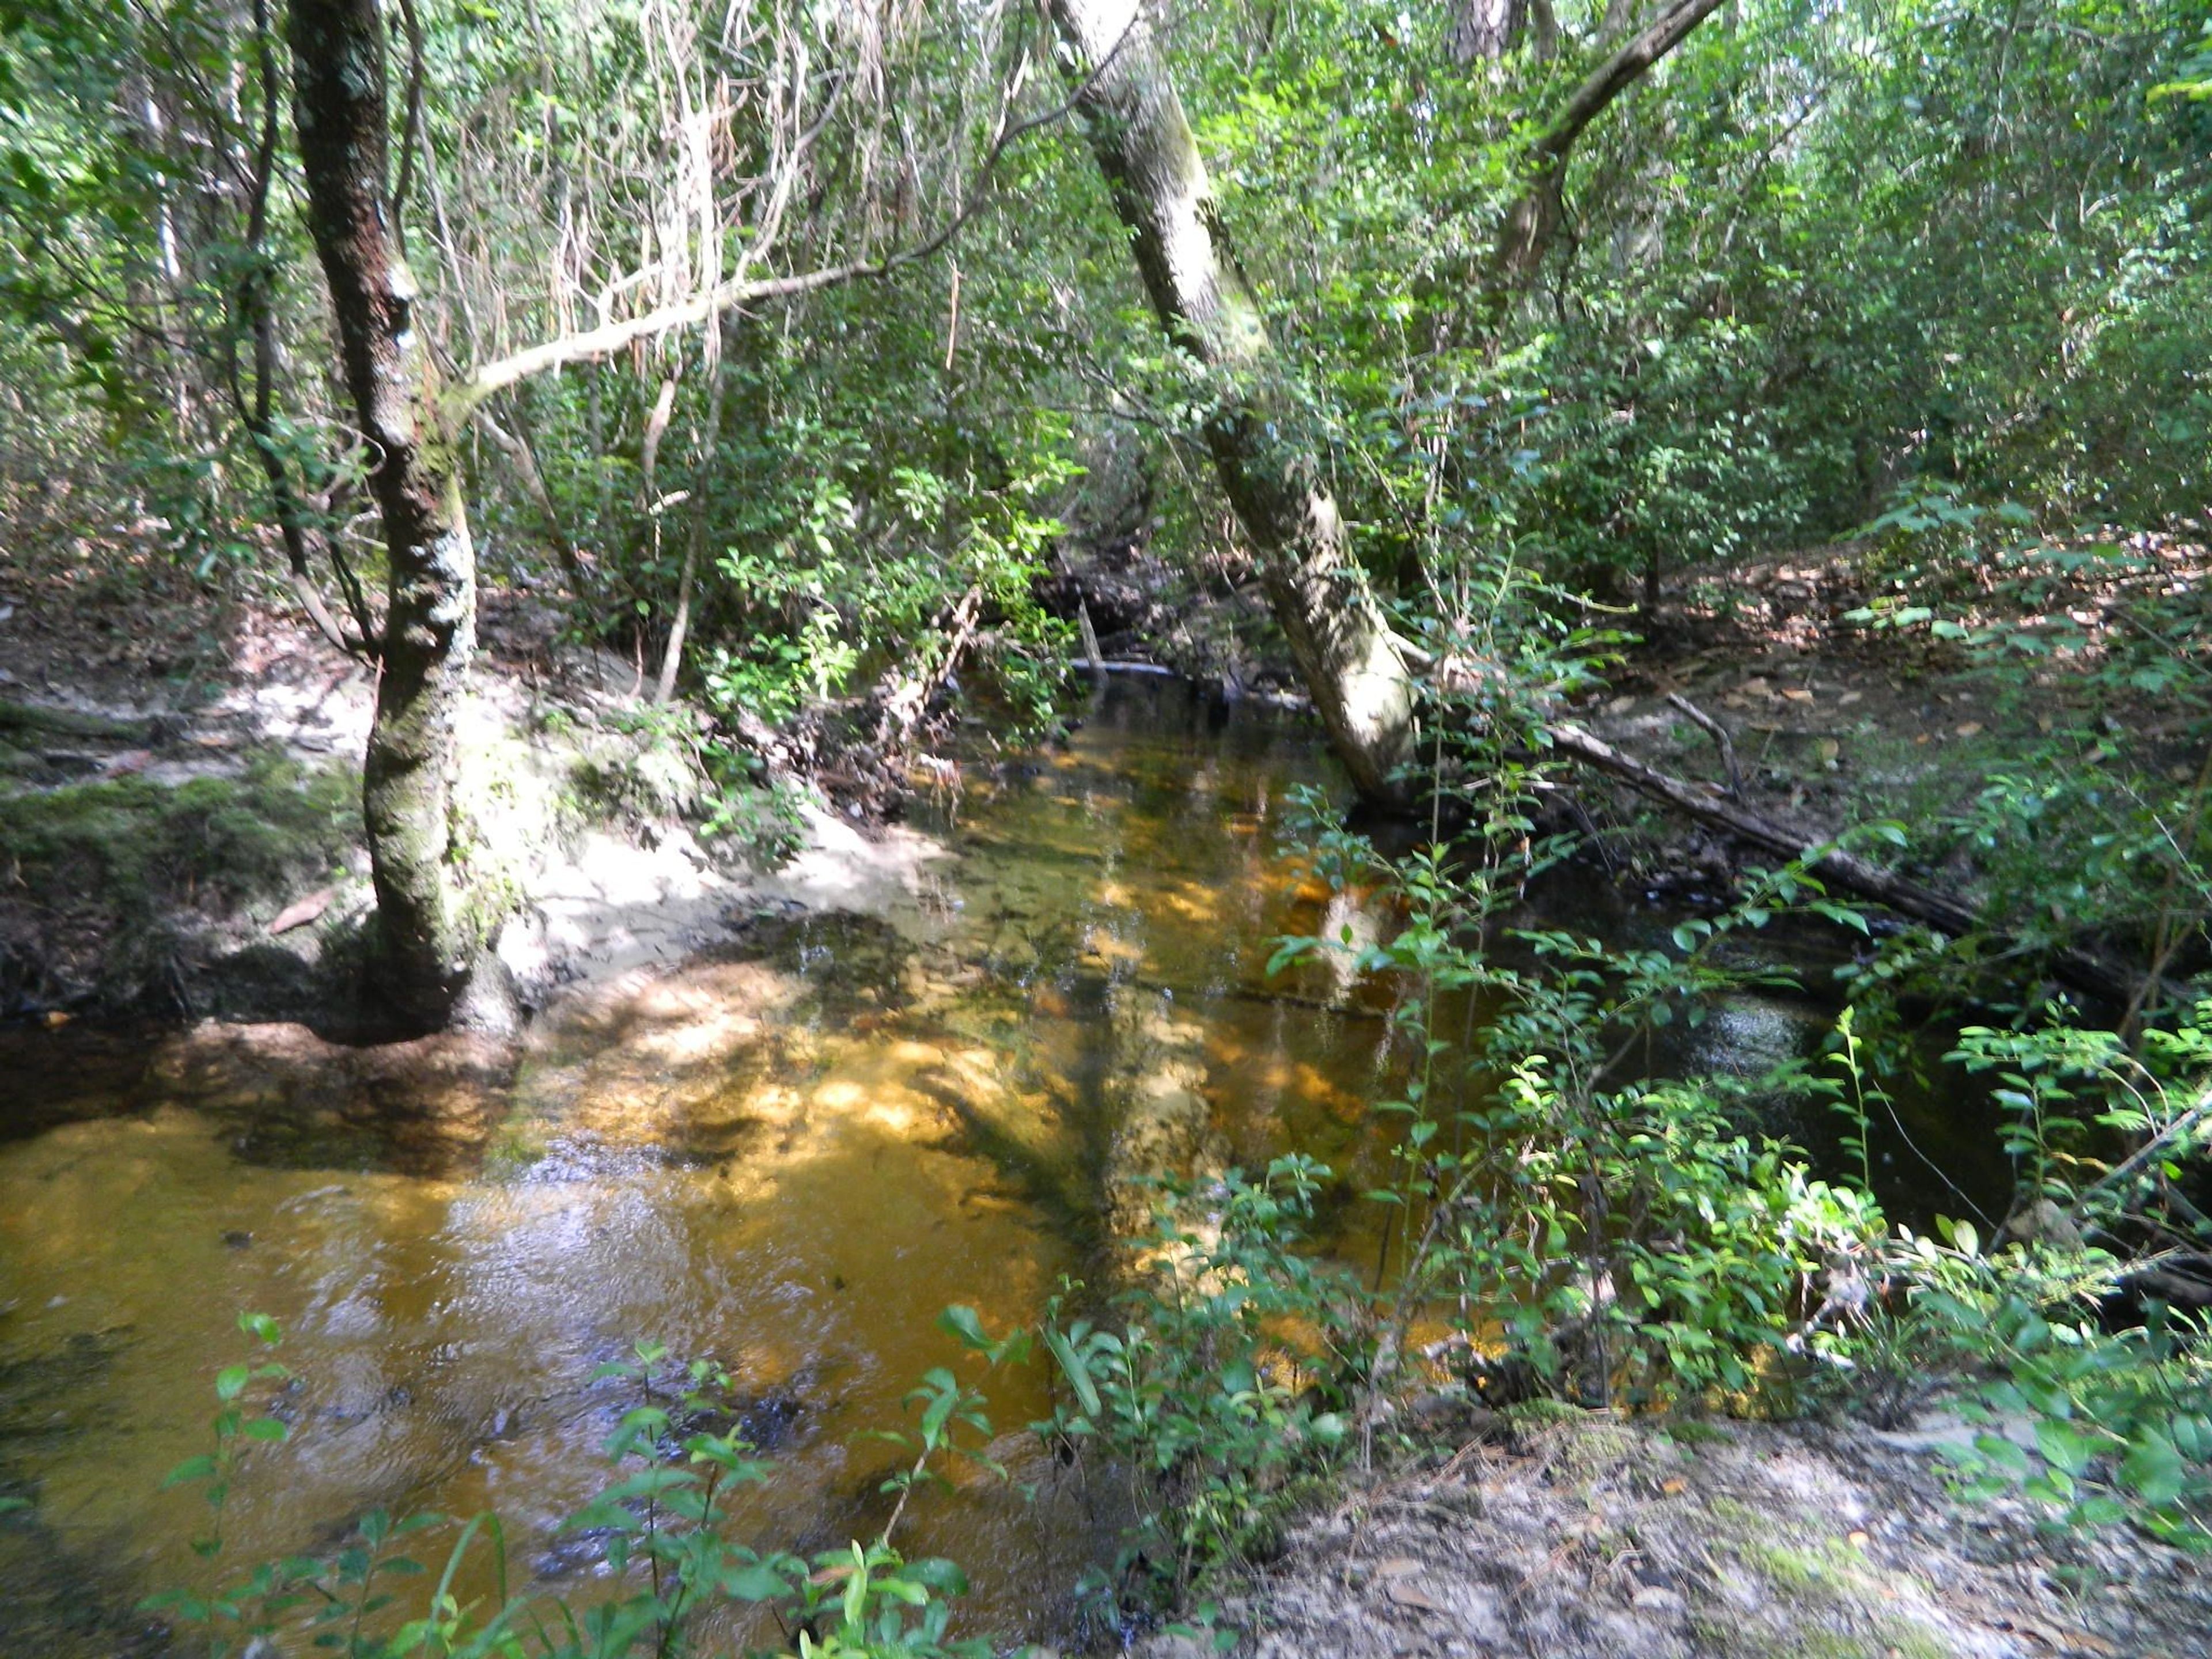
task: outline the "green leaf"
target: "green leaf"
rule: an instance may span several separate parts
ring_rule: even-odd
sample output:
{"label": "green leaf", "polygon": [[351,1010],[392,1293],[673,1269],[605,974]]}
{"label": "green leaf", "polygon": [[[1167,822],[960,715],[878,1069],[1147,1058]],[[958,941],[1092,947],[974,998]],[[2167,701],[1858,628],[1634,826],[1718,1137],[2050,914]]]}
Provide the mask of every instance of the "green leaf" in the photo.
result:
{"label": "green leaf", "polygon": [[988,1350],[992,1345],[981,1325],[979,1315],[973,1307],[956,1304],[946,1308],[939,1315],[936,1322],[939,1328],[969,1348],[979,1351]]}
{"label": "green leaf", "polygon": [[791,1587],[786,1577],[770,1562],[761,1562],[725,1570],[720,1579],[724,1594],[735,1600],[751,1602],[776,1600],[788,1593]]}
{"label": "green leaf", "polygon": [[937,1443],[945,1425],[960,1402],[960,1396],[957,1389],[939,1392],[931,1400],[923,1414],[922,1431],[926,1441],[932,1444]]}
{"label": "green leaf", "polygon": [[216,1390],[218,1399],[226,1402],[235,1400],[242,1392],[252,1376],[249,1366],[240,1364],[226,1367],[218,1373],[216,1381]]}
{"label": "green leaf", "polygon": [[2099,1494],[2085,1498],[2074,1513],[2086,1524],[2097,1527],[2112,1526],[2124,1522],[2127,1517],[2126,1507],[2118,1500],[2106,1495]]}
{"label": "green leaf", "polygon": [[2049,1464],[2069,1476],[2078,1476],[2083,1472],[2094,1452],[2094,1443],[2069,1423],[2051,1419],[2038,1420],[2035,1431],[2039,1450]]}
{"label": "green leaf", "polygon": [[2122,1480],[2145,1502],[2157,1507],[2171,1504],[2180,1495],[2186,1480],[2186,1468],[2175,1445],[2155,1430],[2147,1431],[2132,1444],[2120,1470]]}
{"label": "green leaf", "polygon": [[2014,1475],[2025,1475],[2028,1469],[2027,1457],[2023,1449],[2012,1441],[2000,1435],[1984,1433],[1977,1436],[1973,1443],[1975,1449],[1991,1463]]}
{"label": "green leaf", "polygon": [[1043,1334],[1046,1344],[1066,1376],[1086,1414],[1095,1419],[1103,1414],[1103,1403],[1087,1369],[1061,1332],[1048,1325]]}
{"label": "green leaf", "polygon": [[182,1484],[210,1479],[216,1473],[216,1461],[212,1455],[204,1454],[184,1460],[170,1470],[161,1482],[161,1489],[166,1490]]}
{"label": "green leaf", "polygon": [[859,1627],[866,1605],[870,1578],[867,1558],[862,1546],[856,1540],[851,1545],[854,1571],[847,1581],[842,1604],[846,1623],[851,1626]]}

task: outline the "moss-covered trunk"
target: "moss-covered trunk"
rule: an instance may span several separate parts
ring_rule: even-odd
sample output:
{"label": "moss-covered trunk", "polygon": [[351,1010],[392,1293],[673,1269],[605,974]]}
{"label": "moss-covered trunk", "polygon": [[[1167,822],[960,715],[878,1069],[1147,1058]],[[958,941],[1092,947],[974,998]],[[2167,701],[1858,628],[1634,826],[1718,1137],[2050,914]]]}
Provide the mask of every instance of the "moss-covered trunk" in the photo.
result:
{"label": "moss-covered trunk", "polygon": [[1205,436],[1225,494],[1260,556],[1264,589],[1334,747],[1364,794],[1393,798],[1412,730],[1413,685],[1373,592],[1347,545],[1345,527],[1311,450],[1296,442],[1271,393],[1272,351],[1259,308],[1227,252],[1197,144],[1138,0],[1048,0],[1048,9],[1068,54],[1079,111],[1153,307],[1170,337],[1206,368],[1218,383]]}
{"label": "moss-covered trunk", "polygon": [[389,562],[388,605],[380,635],[378,699],[364,766],[364,813],[379,906],[385,992],[398,1013],[426,1029],[447,1023],[465,982],[473,947],[453,889],[451,798],[457,755],[456,722],[476,639],[475,566],[450,424],[441,405],[435,372],[414,314],[416,289],[394,238],[387,189],[386,58],[376,0],[290,0],[295,117],[309,201],[309,223],[330,289],[347,385],[372,455],[371,487],[380,507]]}

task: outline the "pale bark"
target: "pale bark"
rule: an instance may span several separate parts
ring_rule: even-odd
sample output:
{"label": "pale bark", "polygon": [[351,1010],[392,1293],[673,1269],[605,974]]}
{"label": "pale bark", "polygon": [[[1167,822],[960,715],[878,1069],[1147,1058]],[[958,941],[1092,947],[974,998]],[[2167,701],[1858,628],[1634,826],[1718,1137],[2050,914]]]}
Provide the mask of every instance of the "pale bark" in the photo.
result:
{"label": "pale bark", "polygon": [[1048,9],[1070,56],[1076,106],[1131,244],[1141,279],[1165,332],[1212,380],[1213,399],[1204,434],[1224,490],[1259,556],[1262,586],[1336,751],[1364,795],[1388,799],[1401,793],[1395,774],[1409,751],[1414,690],[1376,596],[1348,547],[1345,526],[1312,453],[1291,436],[1289,420],[1270,394],[1272,350],[1258,306],[1225,247],[1204,164],[1153,35],[1133,0],[1048,0]]}
{"label": "pale bark", "polygon": [[465,416],[484,398],[533,375],[570,364],[603,359],[634,343],[678,329],[699,325],[744,305],[766,300],[793,298],[857,280],[883,277],[942,245],[933,242],[878,259],[857,261],[786,276],[732,279],[700,295],[638,316],[563,336],[477,368],[447,396],[455,416]]}
{"label": "pale bark", "polygon": [[680,570],[677,601],[653,695],[656,702],[666,703],[673,697],[690,625],[697,571],[706,539],[713,477],[720,459],[726,381],[718,351],[710,354],[708,410],[702,434],[684,559]]}
{"label": "pale bark", "polygon": [[451,797],[457,757],[456,724],[476,638],[475,564],[453,441],[415,307],[416,287],[392,240],[387,194],[386,76],[383,33],[375,0],[289,0],[295,122],[309,202],[309,224],[329,286],[348,391],[376,461],[368,480],[381,513],[390,575],[376,705],[364,766],[363,805],[375,886],[387,999],[405,1019],[428,1028],[446,1023],[466,981],[473,948],[452,882]]}
{"label": "pale bark", "polygon": [[1558,26],[1550,0],[1459,0],[1448,36],[1448,48],[1455,63],[1464,65],[1500,59],[1525,39],[1538,58],[1549,58],[1557,46]]}

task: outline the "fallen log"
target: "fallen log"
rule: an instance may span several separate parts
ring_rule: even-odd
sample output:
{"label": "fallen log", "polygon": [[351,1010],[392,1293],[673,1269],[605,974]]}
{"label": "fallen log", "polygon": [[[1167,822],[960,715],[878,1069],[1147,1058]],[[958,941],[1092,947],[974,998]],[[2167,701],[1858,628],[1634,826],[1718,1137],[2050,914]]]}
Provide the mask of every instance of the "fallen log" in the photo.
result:
{"label": "fallen log", "polygon": [[1173,668],[1147,662],[1109,659],[1090,660],[1078,659],[1066,665],[1071,672],[1097,675],[1115,674],[1129,674],[1176,678],[1179,672]]}
{"label": "fallen log", "polygon": [[[1957,897],[1918,884],[1830,842],[1827,838],[1779,818],[1768,816],[1633,759],[1583,728],[1568,722],[1553,722],[1541,729],[1555,751],[1571,757],[1686,815],[1787,859],[1800,860],[1820,878],[1954,936],[1988,931],[1978,908]],[[2076,947],[2060,947],[2051,954],[2051,970],[2065,985],[2102,1000],[2125,1006],[2139,988],[2140,977],[2099,954]]]}

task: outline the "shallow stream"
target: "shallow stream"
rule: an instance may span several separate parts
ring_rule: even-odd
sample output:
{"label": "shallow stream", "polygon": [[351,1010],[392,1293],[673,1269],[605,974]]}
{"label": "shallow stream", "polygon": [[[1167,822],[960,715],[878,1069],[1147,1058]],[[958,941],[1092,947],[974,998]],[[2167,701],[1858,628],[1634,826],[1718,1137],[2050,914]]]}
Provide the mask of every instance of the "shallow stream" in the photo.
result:
{"label": "shallow stream", "polygon": [[[902,1458],[867,1431],[896,1425],[915,1378],[957,1355],[935,1316],[963,1302],[996,1331],[1030,1318],[1064,1275],[1084,1277],[1143,1170],[1194,1159],[1252,1164],[1294,1146],[1350,1172],[1376,1157],[1364,1106],[1389,1080],[1388,986],[1351,982],[1318,964],[1270,981],[1264,968],[1280,933],[1380,930],[1389,920],[1307,885],[1279,844],[1289,790],[1326,779],[1310,728],[1165,682],[1115,684],[1065,746],[982,766],[914,814],[935,846],[881,915],[818,915],[764,899],[727,944],[688,963],[575,993],[514,1053],[450,1038],[386,1053],[337,1050],[291,1027],[240,1030],[151,1043],[16,1037],[1,1054],[0,1165],[0,1490],[35,1502],[0,1524],[0,1652],[67,1656],[164,1650],[131,1607],[149,1588],[207,1578],[189,1546],[205,1515],[191,1492],[157,1490],[167,1469],[206,1447],[215,1370],[244,1352],[234,1316],[251,1308],[283,1322],[292,1442],[252,1455],[222,1523],[231,1561],[332,1545],[365,1508],[502,1515],[517,1575],[588,1598],[595,1547],[558,1528],[605,1478],[597,1448],[629,1398],[591,1374],[642,1338],[722,1360],[740,1381],[746,1428],[777,1474],[744,1501],[741,1531],[762,1547],[834,1548],[882,1523],[881,1480]],[[989,1382],[1003,1451],[1043,1501],[979,1477],[911,1510],[902,1546],[960,1559],[975,1582],[967,1627],[1042,1638],[1066,1629],[1072,1583],[1113,1518],[1023,1448],[1018,1430],[1047,1406],[1040,1371]],[[1818,1040],[1818,1016],[1787,1002],[1745,998],[1709,1028],[1726,1061],[1765,1063]],[[1567,895],[1586,926],[1602,894]]]}

